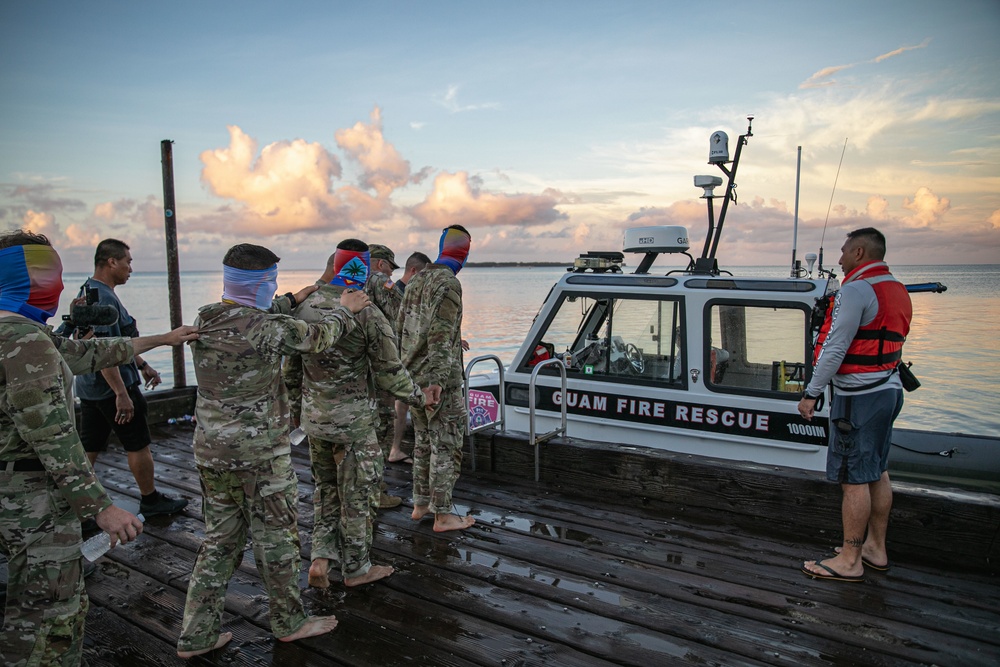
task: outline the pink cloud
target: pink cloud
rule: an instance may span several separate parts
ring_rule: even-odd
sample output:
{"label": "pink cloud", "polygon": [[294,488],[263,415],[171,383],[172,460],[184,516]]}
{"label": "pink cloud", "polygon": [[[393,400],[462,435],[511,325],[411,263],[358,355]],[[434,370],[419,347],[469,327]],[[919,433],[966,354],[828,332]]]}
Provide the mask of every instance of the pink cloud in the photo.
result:
{"label": "pink cloud", "polygon": [[[374,189],[380,198],[386,198],[396,189],[407,185],[411,180],[410,163],[402,157],[393,145],[385,141],[382,130],[381,110],[376,106],[372,112],[370,124],[358,122],[352,128],[336,131],[335,136],[338,146],[347,153],[348,157],[358,162],[364,170],[360,180],[362,187]],[[420,181],[426,177],[426,173],[421,172],[418,176]]]}
{"label": "pink cloud", "polygon": [[341,174],[340,161],[317,143],[309,143],[300,139],[270,143],[257,156],[257,142],[236,126],[229,126],[230,145],[226,148],[205,151],[199,156],[203,163],[202,180],[215,195],[239,202],[244,208],[233,217],[225,216],[220,220],[228,229],[267,236],[295,231],[328,227],[332,221],[336,225],[339,216],[334,214],[343,204],[331,189],[331,180]]}
{"label": "pink cloud", "polygon": [[423,202],[413,207],[410,212],[426,227],[445,227],[452,224],[459,224],[469,227],[481,227],[493,225],[543,225],[568,217],[556,209],[557,199],[550,194],[516,194],[512,195],[482,191],[477,179],[471,179],[467,172],[445,173],[436,175],[432,191]]}
{"label": "pink cloud", "polygon": [[909,219],[910,226],[921,227],[927,227],[937,220],[950,209],[950,200],[946,198],[938,198],[928,187],[921,187],[916,192],[913,199],[905,198],[902,204],[904,208],[914,213]]}
{"label": "pink cloud", "polygon": [[45,235],[51,239],[55,235],[59,234],[59,227],[53,214],[45,212],[40,212],[29,209],[23,216],[23,228],[32,232]]}

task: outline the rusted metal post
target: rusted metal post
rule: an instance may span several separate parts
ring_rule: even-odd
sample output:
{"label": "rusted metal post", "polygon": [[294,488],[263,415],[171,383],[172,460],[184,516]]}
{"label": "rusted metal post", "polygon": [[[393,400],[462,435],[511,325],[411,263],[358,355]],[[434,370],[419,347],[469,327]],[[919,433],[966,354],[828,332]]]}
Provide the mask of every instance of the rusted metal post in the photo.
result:
{"label": "rusted metal post", "polygon": [[[164,214],[170,324],[171,330],[183,324],[177,238],[171,140],[161,140],[161,156],[164,202]],[[172,347],[174,388],[186,387],[184,345]]]}

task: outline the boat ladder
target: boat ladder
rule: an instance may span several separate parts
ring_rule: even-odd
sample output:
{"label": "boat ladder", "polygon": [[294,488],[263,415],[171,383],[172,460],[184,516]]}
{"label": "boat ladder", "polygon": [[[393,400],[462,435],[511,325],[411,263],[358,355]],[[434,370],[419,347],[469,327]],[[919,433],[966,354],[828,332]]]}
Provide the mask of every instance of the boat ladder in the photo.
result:
{"label": "boat ladder", "polygon": [[[476,470],[476,452],[473,437],[476,432],[489,428],[498,428],[503,431],[505,408],[504,371],[503,363],[497,355],[484,355],[473,358],[467,365],[465,371],[464,394],[467,417],[466,422],[465,434],[470,440],[471,466],[474,473]],[[497,365],[499,373],[498,380],[499,408],[497,420],[473,427],[471,417],[472,411],[470,385],[471,372],[474,366],[482,361],[492,361]]]}
{"label": "boat ladder", "polygon": [[567,383],[566,369],[564,360],[559,358],[551,358],[535,365],[531,374],[528,391],[529,397],[529,444],[535,448],[535,481],[538,482],[540,478],[540,444],[547,441],[560,434],[565,435],[567,430],[567,407],[565,397],[561,402],[561,423],[560,427],[542,435],[536,435],[535,425],[536,405],[536,393],[535,389],[538,373],[543,367],[554,365],[558,366],[561,382],[561,396],[566,397]]}

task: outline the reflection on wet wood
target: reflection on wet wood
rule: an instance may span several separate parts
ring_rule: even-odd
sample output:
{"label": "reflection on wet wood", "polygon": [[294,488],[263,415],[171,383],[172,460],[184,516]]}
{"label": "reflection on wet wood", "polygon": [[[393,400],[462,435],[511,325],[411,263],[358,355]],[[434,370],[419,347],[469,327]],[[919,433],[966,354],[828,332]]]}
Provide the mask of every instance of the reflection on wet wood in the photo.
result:
{"label": "reflection on wet wood", "polygon": [[[553,488],[579,493],[597,494],[616,503],[636,503],[649,509],[696,508],[736,521],[741,527],[791,539],[823,540],[822,529],[836,530],[840,523],[840,493],[821,473],[751,463],[713,459],[644,448],[558,438],[540,447],[541,479]],[[907,557],[931,565],[946,567],[957,561],[969,568],[1000,576],[1000,495],[961,491],[932,491],[895,480],[889,558]],[[534,451],[524,434],[499,434],[486,430],[475,436],[478,470],[502,472],[504,476],[534,480]]]}
{"label": "reflection on wet wood", "polygon": [[[249,550],[233,578],[226,603],[224,629],[235,633],[232,644],[189,664],[302,666],[307,665],[636,665],[642,667],[687,663],[723,665],[993,665],[1000,654],[1000,587],[993,576],[966,572],[960,565],[945,570],[931,568],[897,551],[889,574],[869,572],[863,585],[814,581],[797,572],[801,559],[824,555],[839,537],[839,529],[825,517],[794,535],[789,517],[778,514],[753,521],[740,514],[666,500],[631,508],[609,492],[572,497],[549,485],[464,473],[455,495],[458,506],[477,517],[477,525],[462,534],[434,534],[429,521],[417,523],[409,518],[409,466],[390,465],[386,476],[391,491],[405,498],[403,507],[381,512],[373,552],[373,562],[393,565],[398,571],[387,580],[356,590],[335,582],[328,591],[306,589],[304,596],[312,613],[335,613],[341,623],[331,635],[289,644],[277,643],[269,632],[266,597]],[[111,551],[87,583],[92,605],[88,619],[86,656],[90,665],[182,665],[174,655],[188,577],[202,534],[198,477],[190,454],[190,425],[157,428],[153,447],[159,488],[192,498],[183,515],[150,519],[140,541]],[[123,452],[115,447],[98,462],[99,477],[122,504],[135,506],[139,498]],[[311,526],[311,480],[303,451],[297,449],[304,588]]]}

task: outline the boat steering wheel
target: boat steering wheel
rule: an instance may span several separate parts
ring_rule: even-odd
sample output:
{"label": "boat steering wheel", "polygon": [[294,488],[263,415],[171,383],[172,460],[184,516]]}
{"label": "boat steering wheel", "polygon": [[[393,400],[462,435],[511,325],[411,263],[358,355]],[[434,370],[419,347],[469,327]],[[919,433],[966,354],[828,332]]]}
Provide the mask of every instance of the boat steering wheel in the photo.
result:
{"label": "boat steering wheel", "polygon": [[632,372],[637,375],[641,375],[645,369],[645,361],[642,351],[634,344],[630,343],[625,346],[624,352],[626,359]]}

